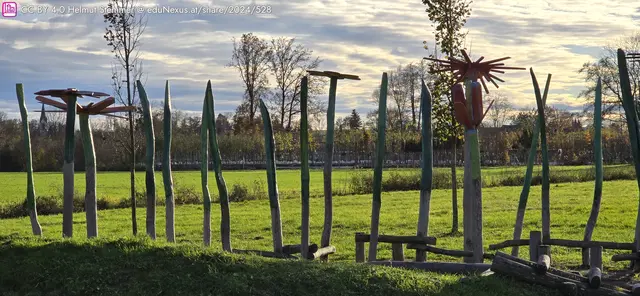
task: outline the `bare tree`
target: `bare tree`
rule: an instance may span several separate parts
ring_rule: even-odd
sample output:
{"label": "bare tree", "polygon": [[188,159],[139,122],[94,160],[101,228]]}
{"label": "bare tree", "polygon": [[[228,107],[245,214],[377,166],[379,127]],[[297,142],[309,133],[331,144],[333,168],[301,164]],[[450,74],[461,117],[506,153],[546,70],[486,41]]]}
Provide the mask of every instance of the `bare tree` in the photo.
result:
{"label": "bare tree", "polygon": [[250,127],[254,127],[254,119],[257,109],[260,90],[267,88],[268,82],[267,74],[269,69],[269,61],[271,54],[271,50],[268,43],[264,40],[250,33],[242,35],[239,41],[233,38],[233,46],[232,61],[227,65],[237,69],[245,85],[245,99],[248,104],[248,123]]}
{"label": "bare tree", "polygon": [[[592,109],[594,105],[594,96],[596,83],[599,77],[602,83],[602,111],[603,119],[611,120],[621,122],[625,122],[625,116],[622,106],[622,95],[620,89],[620,77],[618,72],[617,49],[622,48],[628,53],[636,53],[640,52],[640,33],[636,33],[631,35],[620,38],[603,47],[603,51],[600,59],[594,62],[585,63],[578,73],[584,74],[584,78],[587,83],[587,88],[579,95],[587,99],[586,109]],[[636,102],[640,101],[640,61],[630,62],[629,60],[628,67],[633,96]]]}
{"label": "bare tree", "polygon": [[[112,68],[112,78],[115,97],[119,102],[127,106],[137,106],[135,81],[142,79],[142,61],[140,57],[140,39],[146,28],[147,21],[145,14],[136,12],[137,0],[109,0],[108,6],[109,12],[104,15],[104,21],[107,25],[104,37],[115,56],[116,61]],[[130,188],[132,212],[132,234],[137,235],[136,201],[135,178],[135,165],[136,145],[135,141],[134,112],[128,111],[128,129],[129,137],[128,141],[123,139],[122,143],[130,158]]]}
{"label": "bare tree", "polygon": [[391,71],[389,73],[389,94],[394,105],[394,112],[396,116],[395,125],[401,131],[405,129],[405,122],[407,122],[406,117],[409,112],[410,102],[409,78],[410,76],[401,65],[397,69],[395,72]]}
{"label": "bare tree", "polygon": [[[301,79],[307,74],[306,71],[316,69],[321,62],[319,57],[313,58],[313,51],[306,48],[300,44],[295,44],[295,38],[280,37],[282,38],[272,39],[271,46],[270,69],[275,78],[276,84],[275,88],[273,92],[271,110],[276,114],[279,119],[278,123],[281,129],[290,130],[292,125],[293,117],[300,113],[300,101]],[[309,98],[314,98],[321,90],[323,80],[311,77],[309,84]],[[317,104],[315,100],[310,100],[309,105],[311,114],[318,113],[321,105]]]}
{"label": "bare tree", "polygon": [[483,101],[486,109],[493,100],[491,107],[488,112],[487,116],[492,127],[500,127],[506,123],[510,116],[514,108],[509,101],[505,93],[499,90],[490,92],[487,96]]}

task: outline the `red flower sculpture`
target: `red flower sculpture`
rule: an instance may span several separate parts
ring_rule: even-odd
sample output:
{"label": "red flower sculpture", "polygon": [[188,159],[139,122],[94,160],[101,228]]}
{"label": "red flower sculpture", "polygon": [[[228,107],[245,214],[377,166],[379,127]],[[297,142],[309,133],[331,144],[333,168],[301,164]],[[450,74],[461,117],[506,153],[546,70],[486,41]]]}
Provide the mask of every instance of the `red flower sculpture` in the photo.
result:
{"label": "red flower sculpture", "polygon": [[[483,62],[484,56],[473,62],[464,49],[461,52],[464,57],[465,61],[450,57],[446,60],[442,60],[433,58],[424,58],[438,63],[442,68],[431,72],[435,73],[447,71],[452,71],[453,75],[456,80],[452,87],[454,108],[456,119],[468,129],[474,129],[478,127],[493,103],[493,100],[487,109],[483,113],[482,91],[481,84],[487,94],[489,92],[484,80],[491,82],[497,88],[499,87],[495,80],[506,82],[490,72],[500,73],[505,74],[504,70],[526,70],[525,68],[513,67],[507,67],[500,62],[511,58],[505,57]],[[460,82],[467,78],[472,81],[471,86],[472,95],[471,106],[467,106],[464,89]],[[473,112],[468,112],[470,107]],[[480,83],[476,82],[480,79]]]}

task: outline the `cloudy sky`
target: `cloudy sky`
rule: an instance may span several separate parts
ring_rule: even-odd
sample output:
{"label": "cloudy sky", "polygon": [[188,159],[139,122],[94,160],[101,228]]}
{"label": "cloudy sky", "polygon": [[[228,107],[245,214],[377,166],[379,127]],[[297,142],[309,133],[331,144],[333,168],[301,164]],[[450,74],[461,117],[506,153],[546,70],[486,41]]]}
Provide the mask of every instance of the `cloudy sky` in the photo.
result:
{"label": "cloudy sky", "polygon": [[[244,89],[237,71],[224,66],[230,62],[233,38],[250,31],[263,38],[286,36],[295,38],[323,60],[320,69],[360,75],[361,81],[339,81],[337,110],[339,117],[354,109],[365,112],[376,107],[370,100],[372,90],[379,85],[382,73],[403,64],[418,61],[427,54],[422,47],[424,39],[433,44],[433,30],[421,1],[355,0],[265,0],[243,1],[217,0],[162,0],[140,4],[178,8],[209,7],[223,7],[231,5],[269,5],[272,13],[257,15],[148,14],[148,25],[141,42],[147,92],[157,105],[162,101],[164,81],[170,80],[175,109],[200,112],[207,79],[212,81],[217,112],[231,112],[238,105]],[[484,55],[487,59],[508,56],[507,66],[533,67],[541,81],[550,72],[553,76],[548,103],[573,110],[581,110],[584,100],[576,97],[586,84],[577,72],[583,63],[597,58],[601,53],[601,47],[640,28],[640,3],[636,0],[600,1],[594,0],[570,1],[479,0],[472,4],[473,10],[466,27],[472,58]],[[13,117],[18,116],[14,83],[24,83],[29,110],[40,109],[31,94],[42,89],[75,87],[81,89],[112,93],[110,82],[113,56],[103,37],[105,25],[101,14],[19,14],[14,18],[0,18],[0,110]],[[512,71],[500,77],[507,81],[499,87],[517,107],[535,106],[529,71]],[[53,7],[104,7],[107,1],[77,0],[32,0],[18,2],[19,6],[48,7],[49,13]]]}

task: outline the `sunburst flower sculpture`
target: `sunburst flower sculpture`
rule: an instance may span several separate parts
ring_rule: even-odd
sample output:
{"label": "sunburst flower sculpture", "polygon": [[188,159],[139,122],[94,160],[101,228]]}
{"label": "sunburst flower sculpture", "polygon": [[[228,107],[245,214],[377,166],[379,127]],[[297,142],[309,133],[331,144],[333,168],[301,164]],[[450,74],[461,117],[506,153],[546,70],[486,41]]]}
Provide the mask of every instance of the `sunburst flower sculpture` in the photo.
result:
{"label": "sunburst flower sculpture", "polygon": [[[50,110],[44,112],[65,112],[68,107],[68,99],[70,96],[74,96],[78,98],[85,96],[97,98],[109,96],[107,93],[88,91],[81,91],[74,88],[70,88],[66,89],[58,89],[44,90],[34,93],[37,95],[35,99],[44,104],[55,107],[62,110]],[[131,111],[135,110],[135,106],[128,106],[108,107],[115,103],[115,97],[109,97],[96,103],[92,102],[84,106],[83,106],[76,102],[76,109],[77,113],[83,113],[91,115],[101,115],[126,119],[125,117],[109,114],[113,113]],[[60,101],[45,97],[46,96],[62,98],[62,102]]]}
{"label": "sunburst flower sculpture", "polygon": [[[483,56],[473,62],[466,51],[462,50],[464,61],[451,57],[446,60],[425,57],[424,59],[436,62],[441,67],[431,73],[451,71],[455,79],[455,83],[452,87],[454,108],[456,119],[468,129],[474,129],[478,127],[493,104],[493,100],[489,105],[485,112],[483,112],[482,90],[480,88],[480,82],[486,93],[490,93],[484,80],[491,82],[496,88],[500,88],[495,81],[506,82],[492,73],[492,72],[504,74],[506,70],[526,70],[525,68],[515,67],[507,67],[503,62],[511,57],[505,57],[483,62],[484,58]],[[459,83],[468,78],[471,82],[472,99],[470,103],[472,112],[468,112],[467,103],[464,92],[464,87]]]}

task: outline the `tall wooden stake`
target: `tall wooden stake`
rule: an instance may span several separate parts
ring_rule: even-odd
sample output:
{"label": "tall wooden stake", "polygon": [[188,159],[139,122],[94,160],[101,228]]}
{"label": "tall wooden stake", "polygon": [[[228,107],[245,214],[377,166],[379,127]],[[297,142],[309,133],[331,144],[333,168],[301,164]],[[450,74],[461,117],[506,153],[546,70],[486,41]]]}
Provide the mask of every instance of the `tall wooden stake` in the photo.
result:
{"label": "tall wooden stake", "polygon": [[[536,118],[536,120],[531,141],[531,147],[529,153],[523,188],[521,192],[514,229],[514,234],[513,239],[516,240],[521,238],[525,212],[532,179],[533,168],[537,154],[537,149],[540,131],[540,123],[542,119],[539,113]],[[543,97],[543,100],[546,104],[546,100],[550,84],[551,74],[548,74]],[[512,256],[518,256],[519,250],[519,246],[512,247]]]}
{"label": "tall wooden stake", "polygon": [[166,237],[168,242],[175,242],[175,207],[172,176],[171,163],[172,121],[172,116],[170,90],[169,81],[166,81],[165,88],[165,95],[163,121],[163,132],[164,136],[163,155],[163,165],[162,169],[163,173],[163,181],[165,193],[165,225]]}
{"label": "tall wooden stake", "polygon": [[146,143],[146,162],[145,160],[146,174],[145,180],[146,188],[146,195],[147,199],[146,204],[146,229],[147,233],[154,241],[156,238],[156,227],[155,223],[156,218],[156,214],[155,210],[156,206],[155,177],[154,171],[155,169],[155,140],[153,124],[150,105],[146,92],[141,82],[138,79],[137,84],[143,111],[143,118]]}
{"label": "tall wooden stake", "polygon": [[[417,236],[427,236],[429,227],[430,203],[432,187],[433,159],[433,141],[431,115],[432,108],[431,95],[423,80],[422,81],[422,88],[420,105],[422,120],[422,163],[421,161],[422,168],[421,183],[420,200]],[[416,250],[416,261],[423,262],[427,259],[425,250]]]}
{"label": "tall wooden stake", "polygon": [[374,166],[373,193],[372,205],[371,226],[369,249],[369,261],[377,261],[377,247],[379,231],[379,225],[381,205],[382,175],[385,155],[385,142],[387,111],[387,95],[388,77],[387,72],[383,73],[380,94],[378,113],[376,154]]}
{"label": "tall wooden stake", "polygon": [[267,168],[267,179],[271,212],[272,226],[272,233],[274,252],[278,253],[282,253],[283,241],[279,196],[277,184],[275,158],[275,141],[273,135],[273,130],[270,115],[263,101],[260,99],[260,109],[263,121],[263,125],[265,141],[265,149]]}
{"label": "tall wooden stake", "polygon": [[309,200],[310,196],[309,189],[310,184],[309,161],[308,150],[309,152],[308,133],[308,77],[306,76],[302,78],[301,84],[300,105],[301,110],[300,131],[301,166],[301,203],[302,207],[301,212],[301,252],[302,258],[308,258],[308,254],[310,223],[310,211]]}
{"label": "tall wooden stake", "polygon": [[206,92],[203,104],[201,132],[201,183],[203,195],[203,207],[204,211],[203,216],[203,242],[205,246],[210,246],[211,242],[211,201],[210,192],[208,186],[208,135],[209,131],[207,122],[209,121],[208,102],[206,98]]}
{"label": "tall wooden stake", "polygon": [[79,116],[80,129],[82,138],[85,162],[85,173],[86,183],[85,204],[86,222],[87,232],[87,238],[98,237],[97,214],[97,208],[96,187],[97,183],[96,176],[96,164],[94,144],[92,134],[89,118],[89,114],[85,113],[80,113]]}
{"label": "tall wooden stake", "polygon": [[207,122],[209,133],[209,147],[210,147],[217,187],[219,194],[219,198],[221,209],[221,222],[220,226],[223,251],[231,252],[232,250],[230,235],[230,214],[228,194],[226,183],[223,177],[221,167],[221,157],[218,144],[215,121],[216,121],[213,95],[210,81],[208,81],[206,93],[206,97],[208,109]]}
{"label": "tall wooden stake", "polygon": [[[74,166],[75,144],[75,128],[76,108],[71,108],[67,108],[65,135],[64,154],[63,177],[64,182],[63,187],[63,237],[71,238],[73,235],[73,217],[74,181]],[[77,96],[73,95],[70,95],[66,97],[67,106],[76,106]]]}
{"label": "tall wooden stake", "polygon": [[33,170],[33,166],[31,144],[28,116],[24,96],[23,85],[19,82],[16,86],[16,92],[21,116],[23,132],[23,138],[25,149],[27,176],[27,194],[26,198],[29,211],[30,220],[33,234],[38,236],[42,236],[42,230],[38,220],[36,201],[36,197],[34,185]]}

